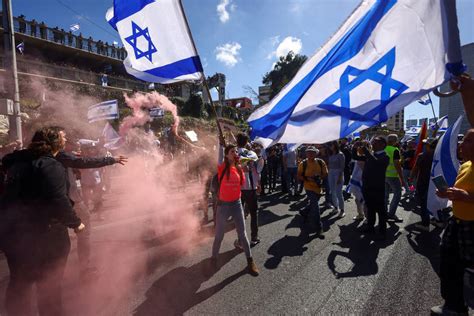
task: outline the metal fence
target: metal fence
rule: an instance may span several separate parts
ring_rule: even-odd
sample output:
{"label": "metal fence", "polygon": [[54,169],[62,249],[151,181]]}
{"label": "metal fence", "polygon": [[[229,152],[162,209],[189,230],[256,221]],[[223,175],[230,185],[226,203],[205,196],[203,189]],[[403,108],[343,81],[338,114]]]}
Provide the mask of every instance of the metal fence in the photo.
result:
{"label": "metal fence", "polygon": [[39,23],[34,19],[30,21],[21,16],[17,17],[14,17],[14,28],[15,32],[25,34],[34,37],[82,50],[120,60],[126,59],[126,50],[122,47],[101,41],[94,41],[91,37],[87,38],[83,37],[81,33],[77,35],[71,31],[67,31],[63,29],[49,27],[43,22]]}

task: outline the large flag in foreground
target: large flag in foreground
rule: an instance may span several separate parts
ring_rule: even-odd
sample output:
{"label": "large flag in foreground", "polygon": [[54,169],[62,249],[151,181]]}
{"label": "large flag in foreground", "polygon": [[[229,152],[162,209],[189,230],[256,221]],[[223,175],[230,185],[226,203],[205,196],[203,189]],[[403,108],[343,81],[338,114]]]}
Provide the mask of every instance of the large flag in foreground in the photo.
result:
{"label": "large flag in foreground", "polygon": [[[432,170],[431,176],[434,177],[441,175],[443,175],[450,187],[454,186],[460,165],[457,155],[458,135],[461,126],[462,116],[457,119],[457,120],[446,132],[439,140],[433,157]],[[450,204],[449,200],[439,198],[436,194],[436,188],[431,180],[430,183],[428,193],[428,209],[434,217],[438,218],[438,211],[448,207]]]}
{"label": "large flag in foreground", "polygon": [[273,143],[322,143],[350,135],[352,133],[385,121],[407,105],[419,99],[450,78],[447,68],[458,73],[462,68],[457,20],[454,1],[434,0],[430,1],[408,0],[365,0],[354,12],[330,40],[313,56],[304,64],[294,78],[273,100],[253,113],[248,120],[252,130],[252,138],[259,140],[267,146]]}
{"label": "large flag in foreground", "polygon": [[124,61],[124,65],[128,73],[144,81],[162,83],[170,83],[185,80],[200,80],[202,76],[202,66],[194,46],[181,5],[180,0],[114,0],[114,6],[107,11],[106,18],[110,25],[118,31],[123,44],[127,52],[127,57]]}

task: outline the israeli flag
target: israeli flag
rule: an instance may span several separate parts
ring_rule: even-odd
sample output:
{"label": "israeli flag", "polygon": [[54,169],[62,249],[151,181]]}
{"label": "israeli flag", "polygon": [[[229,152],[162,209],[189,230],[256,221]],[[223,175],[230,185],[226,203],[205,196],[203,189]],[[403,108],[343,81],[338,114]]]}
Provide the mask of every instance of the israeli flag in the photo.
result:
{"label": "israeli flag", "polygon": [[464,69],[461,59],[459,37],[455,7],[455,1],[383,0],[364,0],[336,33],[315,55],[308,59],[288,85],[271,101],[254,112],[248,120],[252,130],[251,135],[253,139],[259,139],[267,146],[276,143],[323,143],[341,138],[385,121],[403,108],[450,79],[448,68],[457,74]]}
{"label": "israeli flag", "polygon": [[120,136],[110,124],[109,122],[106,122],[102,134],[102,136],[104,140],[104,147],[110,150],[114,150],[119,148],[123,143],[123,139]]}
{"label": "israeli flag", "polygon": [[418,104],[419,103],[423,105],[427,105],[432,104],[431,98],[430,98],[429,94],[423,96],[418,100]]}
{"label": "israeli flag", "polygon": [[96,104],[89,107],[87,115],[89,123],[103,120],[107,120],[118,119],[119,117],[117,100],[111,100]]}
{"label": "israeli flag", "polygon": [[438,130],[446,130],[448,127],[448,115],[444,115],[446,116],[441,117],[434,125],[432,129],[434,129],[438,128]]}
{"label": "israeli flag", "polygon": [[22,43],[19,43],[16,47],[20,53],[21,54],[23,55],[24,53],[25,46],[24,42],[20,42]]}
{"label": "israeli flag", "polygon": [[161,83],[166,84],[186,80],[200,80],[202,76],[202,66],[187,25],[186,19],[179,0],[114,0],[114,6],[107,11],[106,18],[110,25],[117,30],[127,53],[127,57],[124,61],[124,66],[128,73],[143,81]]}
{"label": "israeli flag", "polygon": [[[454,124],[446,132],[439,140],[434,153],[432,167],[431,177],[435,177],[441,175],[445,178],[450,187],[454,186],[460,165],[459,161],[457,157],[458,135],[460,130],[462,119],[461,115]],[[450,200],[439,198],[436,194],[436,188],[433,182],[430,181],[428,193],[428,201],[427,205],[428,209],[433,216],[438,219],[439,218],[438,211],[443,209],[451,205]]]}
{"label": "israeli flag", "polygon": [[77,23],[70,25],[70,28],[69,28],[71,32],[75,32],[79,30],[80,29],[80,25]]}

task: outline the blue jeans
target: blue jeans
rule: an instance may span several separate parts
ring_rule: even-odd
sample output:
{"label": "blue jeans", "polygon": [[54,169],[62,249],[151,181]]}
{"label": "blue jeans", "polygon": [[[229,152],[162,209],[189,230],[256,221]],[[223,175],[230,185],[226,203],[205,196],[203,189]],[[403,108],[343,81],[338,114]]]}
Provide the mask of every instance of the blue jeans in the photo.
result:
{"label": "blue jeans", "polygon": [[331,169],[330,171],[329,169],[328,180],[331,194],[332,202],[333,206],[338,209],[343,210],[344,210],[344,200],[342,192],[342,187],[344,182],[343,177],[343,175],[340,183],[337,182],[343,173],[343,170]]}
{"label": "blue jeans", "polygon": [[314,222],[317,229],[322,229],[321,220],[319,206],[319,202],[320,196],[316,192],[308,190],[306,190],[308,205],[309,203],[309,212],[308,216],[314,218]]}
{"label": "blue jeans", "polygon": [[401,180],[397,177],[386,177],[385,186],[385,196],[386,204],[388,207],[389,201],[389,194],[391,190],[394,194],[394,195],[388,209],[388,216],[391,217],[395,216],[396,211],[399,203],[401,199],[401,195],[402,189],[400,181]]}
{"label": "blue jeans", "polygon": [[252,256],[251,254],[250,245],[247,237],[245,224],[242,205],[240,199],[232,202],[218,202],[216,218],[215,238],[213,243],[212,250],[212,256],[217,257],[224,236],[226,223],[227,219],[232,216],[237,232],[239,241],[242,246],[248,259]]}
{"label": "blue jeans", "polygon": [[289,192],[292,193],[296,192],[297,188],[297,167],[292,168],[288,167],[286,171],[287,183],[287,187]]}

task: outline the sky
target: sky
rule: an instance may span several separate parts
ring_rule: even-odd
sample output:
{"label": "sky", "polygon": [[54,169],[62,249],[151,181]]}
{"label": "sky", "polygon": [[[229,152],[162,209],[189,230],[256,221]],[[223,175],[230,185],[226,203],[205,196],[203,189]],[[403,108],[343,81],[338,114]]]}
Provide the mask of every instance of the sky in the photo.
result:
{"label": "sky", "polygon": [[[311,56],[330,38],[359,4],[361,0],[182,0],[192,33],[207,76],[211,76],[217,72],[224,73],[227,79],[226,96],[231,98],[249,96],[244,87],[249,86],[257,92],[265,73],[271,70],[278,57],[286,54],[291,50],[297,53]],[[45,22],[49,26],[68,29],[71,24],[80,23],[80,32],[87,37],[92,35],[93,39],[111,42],[120,40],[116,32],[106,22],[104,17],[107,9],[112,6],[113,0],[43,0],[39,1],[29,0],[13,0],[13,15],[25,14],[26,18]],[[457,0],[457,5],[461,44],[474,43],[474,0]],[[417,104],[412,104],[405,109],[405,119],[433,117],[431,107]],[[438,98],[433,96],[436,114],[438,115]]]}

